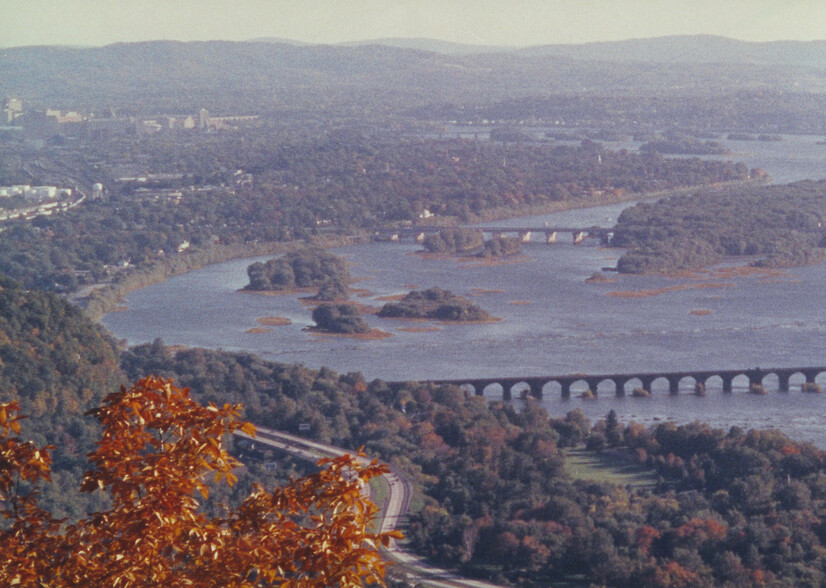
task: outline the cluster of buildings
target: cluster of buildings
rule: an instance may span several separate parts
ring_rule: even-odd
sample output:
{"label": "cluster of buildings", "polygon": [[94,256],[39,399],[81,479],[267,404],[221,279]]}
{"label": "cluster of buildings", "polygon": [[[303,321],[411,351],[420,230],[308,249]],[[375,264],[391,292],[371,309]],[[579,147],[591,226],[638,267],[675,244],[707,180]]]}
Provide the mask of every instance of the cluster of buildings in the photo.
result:
{"label": "cluster of buildings", "polygon": [[[85,196],[81,193],[79,198],[72,198],[73,192],[71,188],[59,188],[55,186],[44,186],[14,185],[12,186],[0,187],[0,198],[22,198],[26,200],[25,204],[14,203],[10,208],[0,208],[0,222],[18,219],[31,219],[38,216],[46,216],[72,208],[84,202]],[[102,192],[101,184],[95,184],[94,192]]]}
{"label": "cluster of buildings", "polygon": [[196,114],[117,117],[101,117],[87,116],[75,111],[64,111],[53,109],[24,111],[22,101],[18,98],[7,98],[4,103],[2,120],[7,129],[21,131],[27,139],[47,139],[55,136],[82,137],[92,139],[98,139],[116,135],[149,135],[165,132],[188,131],[198,129],[209,131],[223,130],[250,123],[258,119],[258,116],[230,116],[212,117],[206,109],[202,109]]}
{"label": "cluster of buildings", "polygon": [[14,186],[0,187],[0,198],[22,197],[28,200],[45,200],[54,199],[58,197],[70,198],[72,195],[72,188],[59,188],[55,186],[12,185]]}
{"label": "cluster of buildings", "polygon": [[5,125],[12,125],[17,117],[23,114],[22,101],[17,98],[9,98],[5,100],[3,107],[3,120]]}
{"label": "cluster of buildings", "polygon": [[149,118],[142,118],[136,119],[136,125],[135,129],[138,134],[153,134],[165,131],[200,129],[213,131],[233,128],[239,124],[249,123],[258,119],[258,115],[240,115],[212,117],[206,109],[201,109],[197,115],[178,115],[174,116],[166,115]]}

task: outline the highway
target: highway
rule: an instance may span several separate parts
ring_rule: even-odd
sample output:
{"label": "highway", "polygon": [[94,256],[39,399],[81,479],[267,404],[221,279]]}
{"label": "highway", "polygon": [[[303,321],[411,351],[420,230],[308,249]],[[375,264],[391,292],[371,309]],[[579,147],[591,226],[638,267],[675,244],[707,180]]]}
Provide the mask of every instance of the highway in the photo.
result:
{"label": "highway", "polygon": [[[403,575],[411,585],[420,585],[438,588],[460,587],[481,588],[491,588],[497,585],[481,581],[463,578],[450,571],[430,565],[420,557],[405,551],[397,541],[393,540],[387,549],[383,549],[383,554],[386,559],[396,564],[393,570],[394,576]],[[334,457],[346,454],[354,455],[354,452],[333,446],[316,442],[294,435],[256,426],[256,436],[250,436],[238,430],[234,435],[271,447],[285,451],[297,457],[314,461],[326,457]],[[408,513],[412,491],[411,483],[402,475],[391,468],[390,472],[382,476],[389,487],[389,495],[381,515],[380,532],[390,531],[401,525]],[[356,457],[357,461],[366,465],[372,460],[367,457]],[[368,494],[371,490],[367,485],[364,490]]]}

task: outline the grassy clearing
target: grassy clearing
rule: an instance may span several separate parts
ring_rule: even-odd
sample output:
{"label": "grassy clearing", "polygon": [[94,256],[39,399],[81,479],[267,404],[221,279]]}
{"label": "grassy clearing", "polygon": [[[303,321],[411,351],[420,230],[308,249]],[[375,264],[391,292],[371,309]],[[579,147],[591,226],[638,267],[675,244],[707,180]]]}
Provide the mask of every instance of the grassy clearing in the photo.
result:
{"label": "grassy clearing", "polygon": [[633,462],[630,454],[617,450],[605,450],[601,452],[589,451],[582,448],[566,450],[566,468],[573,478],[593,482],[604,482],[641,488],[652,487],[657,481],[655,474],[649,469]]}

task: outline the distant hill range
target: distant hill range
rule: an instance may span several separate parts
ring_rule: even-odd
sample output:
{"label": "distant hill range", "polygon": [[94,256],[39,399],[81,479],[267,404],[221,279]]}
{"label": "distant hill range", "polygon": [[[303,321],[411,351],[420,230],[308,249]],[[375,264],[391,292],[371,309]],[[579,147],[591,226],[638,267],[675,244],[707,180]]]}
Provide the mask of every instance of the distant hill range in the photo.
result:
{"label": "distant hill range", "polygon": [[413,106],[430,102],[477,102],[556,94],[584,94],[623,95],[661,93],[716,93],[743,90],[801,91],[822,92],[826,85],[826,41],[753,43],[711,36],[682,36],[577,45],[551,45],[523,48],[466,45],[423,39],[381,39],[343,45],[310,45],[277,39],[262,39],[246,42],[182,42],[163,41],[116,44],[94,48],[44,47],[20,47],[0,50],[0,95],[21,96],[29,105],[69,107],[94,103],[152,108],[153,104],[176,105],[179,110],[190,110],[197,105],[221,105],[232,99],[240,109],[289,108],[309,99],[357,105],[376,101],[392,106]]}
{"label": "distant hill range", "polygon": [[[526,47],[468,44],[422,38],[382,38],[342,43],[336,46],[355,47],[374,45],[425,51],[450,55],[466,55],[500,53],[513,53],[523,56],[540,57],[544,56],[563,57],[585,61],[670,63],[712,63],[741,64],[785,65],[826,68],[826,40],[806,42],[800,41],[748,42],[712,35],[684,35],[606,42],[595,42],[579,44],[552,44]],[[252,41],[290,44],[304,46],[310,44],[281,38],[260,38]]]}

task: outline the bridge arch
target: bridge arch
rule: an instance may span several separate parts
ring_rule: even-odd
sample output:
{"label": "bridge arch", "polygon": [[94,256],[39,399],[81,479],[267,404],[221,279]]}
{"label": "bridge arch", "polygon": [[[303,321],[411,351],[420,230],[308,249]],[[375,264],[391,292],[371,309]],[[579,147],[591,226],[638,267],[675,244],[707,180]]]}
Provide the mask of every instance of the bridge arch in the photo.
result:
{"label": "bridge arch", "polygon": [[704,390],[707,393],[712,390],[717,391],[723,391],[725,387],[725,382],[723,377],[719,375],[711,375],[706,378],[703,382]]}
{"label": "bridge arch", "polygon": [[474,384],[470,383],[463,383],[458,386],[462,389],[466,396],[474,396],[479,395],[479,396],[483,395],[483,390],[477,390],[477,388]]}
{"label": "bridge arch", "polygon": [[645,386],[641,378],[636,376],[628,379],[622,382],[621,388],[624,395],[631,395],[636,388],[646,389],[646,391],[651,392]]}
{"label": "bridge arch", "polygon": [[483,396],[487,399],[492,400],[500,399],[504,399],[505,395],[505,387],[501,384],[497,382],[492,382],[486,384],[477,395]]}
{"label": "bridge arch", "polygon": [[[666,376],[659,376],[653,378],[650,382],[648,390],[653,394],[655,393],[669,393],[670,389],[670,384]],[[645,384],[644,380],[642,384]]]}
{"label": "bridge arch", "polygon": [[585,377],[581,377],[571,381],[569,389],[572,396],[578,397],[587,396],[588,391],[595,395],[597,391],[592,389],[588,381]]}
{"label": "bridge arch", "polygon": [[563,386],[559,381],[555,380],[547,380],[542,387],[543,397],[548,398],[563,398]]}
{"label": "bridge arch", "polygon": [[[510,398],[526,398],[529,396],[535,396],[534,391],[529,383],[524,380],[511,383],[506,389]],[[539,393],[541,397],[541,389]]]}
{"label": "bridge arch", "polygon": [[796,389],[796,391],[800,391],[803,385],[806,381],[806,375],[801,371],[794,371],[788,375],[788,390]]}
{"label": "bridge arch", "polygon": [[762,385],[765,390],[769,392],[777,392],[781,389],[780,380],[778,373],[772,371],[762,375],[759,384]]}
{"label": "bridge arch", "polygon": [[593,392],[598,395],[604,395],[609,394],[620,395],[619,392],[622,389],[618,388],[616,381],[612,378],[604,378],[599,380],[593,388]]}
{"label": "bridge arch", "polygon": [[750,380],[747,374],[743,372],[738,374],[731,377],[731,390],[744,391],[748,391],[750,383]]}
{"label": "bridge arch", "polygon": [[678,378],[676,382],[676,386],[673,387],[671,391],[672,394],[679,394],[681,390],[688,392],[689,391],[693,393],[696,388],[697,383],[701,380],[699,378],[693,375],[685,375]]}

